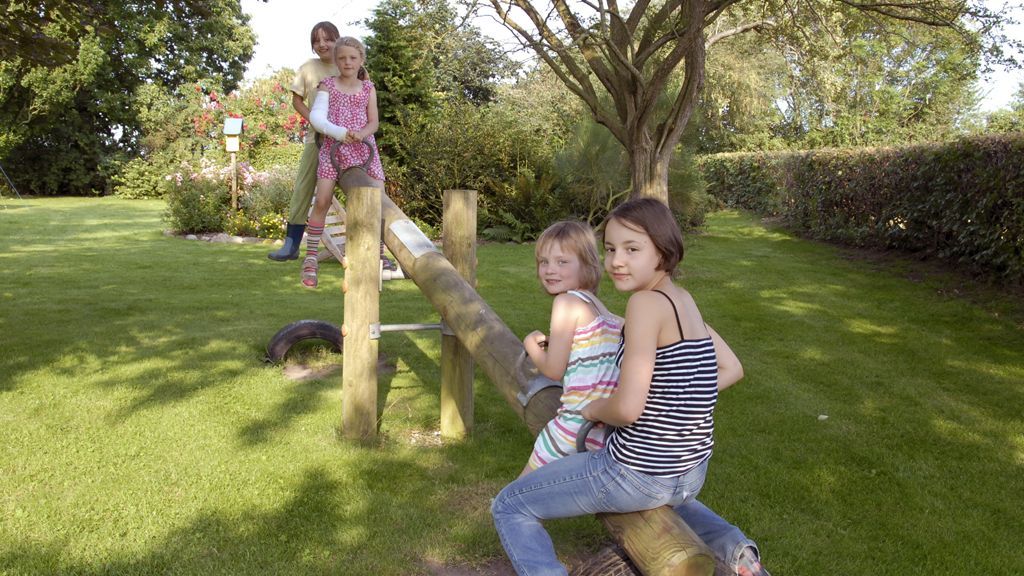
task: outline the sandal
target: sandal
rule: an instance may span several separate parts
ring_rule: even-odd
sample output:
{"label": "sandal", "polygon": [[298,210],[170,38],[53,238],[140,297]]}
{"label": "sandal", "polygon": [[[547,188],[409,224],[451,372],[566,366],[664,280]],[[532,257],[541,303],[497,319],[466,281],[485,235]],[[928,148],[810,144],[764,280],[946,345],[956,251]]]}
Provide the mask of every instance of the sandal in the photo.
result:
{"label": "sandal", "polygon": [[307,288],[314,289],[318,286],[318,260],[314,257],[306,257],[303,262],[302,268],[301,279],[302,285]]}
{"label": "sandal", "polygon": [[742,550],[738,563],[736,573],[739,576],[770,576],[767,570],[763,568],[756,553],[752,547],[748,546]]}

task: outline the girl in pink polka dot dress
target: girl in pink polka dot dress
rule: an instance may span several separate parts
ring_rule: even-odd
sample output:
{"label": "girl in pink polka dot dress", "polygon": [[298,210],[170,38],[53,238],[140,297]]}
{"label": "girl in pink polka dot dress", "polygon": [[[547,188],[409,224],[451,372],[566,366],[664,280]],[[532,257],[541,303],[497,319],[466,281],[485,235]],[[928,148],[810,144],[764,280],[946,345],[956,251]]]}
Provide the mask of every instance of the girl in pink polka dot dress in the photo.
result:
{"label": "girl in pink polka dot dress", "polygon": [[384,189],[384,174],[374,136],[379,124],[375,87],[368,78],[364,67],[365,49],[357,39],[350,37],[341,37],[335,43],[334,53],[339,75],[326,78],[320,83],[317,96],[310,112],[310,122],[315,129],[326,136],[320,150],[314,209],[307,222],[307,254],[302,266],[302,285],[308,288],[317,287],[318,269],[317,254],[326,216],[331,204],[335,186],[341,172],[352,167],[363,167],[379,189]]}

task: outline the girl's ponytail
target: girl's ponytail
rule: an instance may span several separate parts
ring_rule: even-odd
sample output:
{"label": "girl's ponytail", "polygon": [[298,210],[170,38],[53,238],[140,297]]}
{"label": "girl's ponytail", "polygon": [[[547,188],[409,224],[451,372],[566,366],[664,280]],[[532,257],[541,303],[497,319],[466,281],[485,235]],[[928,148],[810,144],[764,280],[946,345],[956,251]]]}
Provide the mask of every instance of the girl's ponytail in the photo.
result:
{"label": "girl's ponytail", "polygon": [[361,65],[357,73],[357,78],[364,81],[368,79],[368,73],[365,67]]}

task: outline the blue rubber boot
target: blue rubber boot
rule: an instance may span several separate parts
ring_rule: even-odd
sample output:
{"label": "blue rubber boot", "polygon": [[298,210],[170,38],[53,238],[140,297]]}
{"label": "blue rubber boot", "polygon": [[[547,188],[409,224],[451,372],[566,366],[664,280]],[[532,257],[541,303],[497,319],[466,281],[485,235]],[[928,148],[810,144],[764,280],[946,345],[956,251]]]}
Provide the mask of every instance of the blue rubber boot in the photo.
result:
{"label": "blue rubber boot", "polygon": [[284,245],[278,250],[268,254],[268,258],[275,261],[284,261],[297,259],[305,229],[305,224],[288,224],[286,234]]}

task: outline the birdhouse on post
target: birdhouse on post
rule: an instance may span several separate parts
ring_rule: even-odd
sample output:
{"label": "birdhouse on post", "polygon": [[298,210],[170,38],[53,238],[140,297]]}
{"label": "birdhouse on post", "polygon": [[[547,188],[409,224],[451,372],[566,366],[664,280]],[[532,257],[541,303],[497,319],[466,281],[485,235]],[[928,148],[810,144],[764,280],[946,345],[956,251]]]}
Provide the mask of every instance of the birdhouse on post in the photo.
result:
{"label": "birdhouse on post", "polygon": [[232,184],[231,193],[231,205],[233,211],[237,210],[238,205],[236,153],[239,151],[240,143],[240,137],[243,131],[243,118],[238,118],[230,117],[225,119],[224,124],[223,132],[225,136],[225,150],[230,153],[231,163]]}
{"label": "birdhouse on post", "polygon": [[239,151],[239,145],[240,137],[243,131],[243,118],[225,118],[223,132],[225,136],[225,144],[227,152],[235,153]]}

